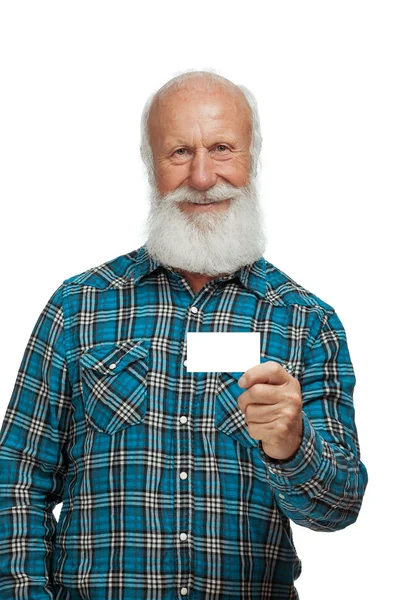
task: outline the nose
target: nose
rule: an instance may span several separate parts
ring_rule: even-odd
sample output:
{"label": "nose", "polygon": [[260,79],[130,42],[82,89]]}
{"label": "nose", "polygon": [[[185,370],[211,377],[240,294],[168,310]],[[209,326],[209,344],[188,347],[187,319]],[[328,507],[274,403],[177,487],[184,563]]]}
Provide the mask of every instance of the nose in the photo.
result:
{"label": "nose", "polygon": [[191,162],[188,180],[189,185],[199,190],[206,190],[215,185],[219,176],[215,172],[215,167],[212,159],[207,150],[201,151],[202,150],[196,152]]}

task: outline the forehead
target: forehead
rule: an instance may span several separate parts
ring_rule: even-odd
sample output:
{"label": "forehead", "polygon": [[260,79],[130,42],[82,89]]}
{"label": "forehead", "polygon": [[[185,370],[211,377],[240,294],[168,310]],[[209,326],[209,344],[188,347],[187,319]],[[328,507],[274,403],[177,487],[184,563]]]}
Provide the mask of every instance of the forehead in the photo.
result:
{"label": "forehead", "polygon": [[150,141],[164,141],[198,132],[205,136],[220,133],[230,134],[239,138],[247,138],[251,131],[251,111],[241,92],[224,87],[212,87],[208,89],[188,86],[177,90],[167,90],[160,98],[156,98],[149,115],[149,129]]}

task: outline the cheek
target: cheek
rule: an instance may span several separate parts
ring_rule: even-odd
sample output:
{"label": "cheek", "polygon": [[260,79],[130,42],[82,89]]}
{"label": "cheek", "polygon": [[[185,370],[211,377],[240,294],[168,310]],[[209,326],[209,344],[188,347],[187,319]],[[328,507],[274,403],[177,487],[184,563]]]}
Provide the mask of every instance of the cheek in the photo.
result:
{"label": "cheek", "polygon": [[174,190],[178,187],[184,182],[188,175],[187,170],[183,165],[181,166],[172,168],[167,166],[159,165],[156,169],[156,180],[157,186],[160,192],[164,194]]}
{"label": "cheek", "polygon": [[241,187],[247,184],[249,180],[249,169],[245,161],[231,161],[224,163],[220,163],[218,170],[218,174],[225,179],[230,183],[238,187]]}

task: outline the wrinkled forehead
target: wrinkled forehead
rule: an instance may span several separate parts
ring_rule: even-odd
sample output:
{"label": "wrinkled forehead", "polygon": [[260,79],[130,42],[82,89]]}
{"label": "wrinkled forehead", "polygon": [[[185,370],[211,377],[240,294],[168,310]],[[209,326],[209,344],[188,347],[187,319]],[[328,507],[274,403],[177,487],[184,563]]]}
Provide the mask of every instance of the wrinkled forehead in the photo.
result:
{"label": "wrinkled forehead", "polygon": [[239,88],[233,84],[231,86],[223,85],[205,86],[188,84],[180,89],[169,89],[156,95],[149,113],[149,136],[154,139],[180,132],[184,129],[196,128],[199,123],[208,124],[215,128],[228,129],[238,134],[247,135],[251,130],[251,110]]}

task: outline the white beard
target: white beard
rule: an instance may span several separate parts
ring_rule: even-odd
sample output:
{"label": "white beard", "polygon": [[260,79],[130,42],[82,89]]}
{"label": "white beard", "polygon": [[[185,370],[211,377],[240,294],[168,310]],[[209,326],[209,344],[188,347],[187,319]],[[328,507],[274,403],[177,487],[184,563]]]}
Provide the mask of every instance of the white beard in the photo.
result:
{"label": "white beard", "polygon": [[[248,185],[238,188],[228,183],[217,184],[205,192],[186,186],[163,195],[159,193],[155,186],[151,186],[150,200],[151,206],[145,226],[147,238],[146,246],[149,254],[163,265],[193,273],[213,276],[233,273],[238,269],[259,259],[265,250],[266,238],[263,229],[263,215],[259,200],[259,195],[256,182],[253,178]],[[223,211],[214,210],[192,213],[181,210],[178,203],[184,201],[199,202],[224,200],[231,197],[227,207]]]}

